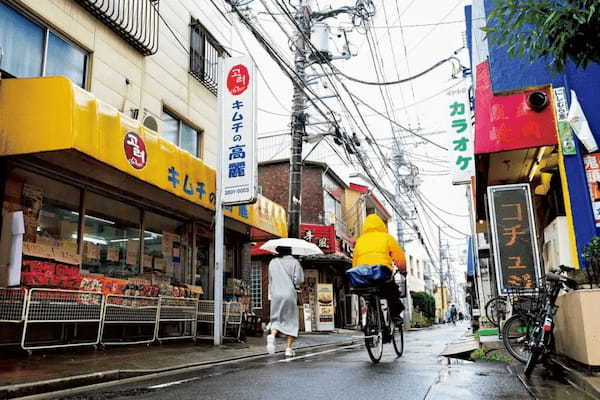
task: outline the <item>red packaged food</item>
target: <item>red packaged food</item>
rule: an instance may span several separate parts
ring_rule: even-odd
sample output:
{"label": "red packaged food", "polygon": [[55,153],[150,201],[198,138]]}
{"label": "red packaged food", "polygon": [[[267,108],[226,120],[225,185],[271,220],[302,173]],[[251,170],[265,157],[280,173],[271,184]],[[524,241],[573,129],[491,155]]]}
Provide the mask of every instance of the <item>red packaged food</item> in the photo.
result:
{"label": "red packaged food", "polygon": [[52,274],[36,272],[21,272],[21,283],[26,286],[31,287],[44,287],[51,286],[54,275]]}
{"label": "red packaged food", "polygon": [[40,261],[34,261],[29,264],[29,272],[34,273],[39,273],[54,274],[56,271],[55,264],[50,262]]}
{"label": "red packaged food", "polygon": [[56,264],[56,274],[59,275],[67,276],[78,275],[79,273],[79,268],[74,266],[62,264]]}

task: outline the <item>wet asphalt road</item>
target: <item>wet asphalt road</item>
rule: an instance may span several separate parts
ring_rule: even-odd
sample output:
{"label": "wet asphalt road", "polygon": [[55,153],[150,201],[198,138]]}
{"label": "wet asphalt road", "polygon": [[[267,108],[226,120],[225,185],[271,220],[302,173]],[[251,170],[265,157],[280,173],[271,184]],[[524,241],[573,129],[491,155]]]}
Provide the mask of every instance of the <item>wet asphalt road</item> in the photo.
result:
{"label": "wet asphalt road", "polygon": [[279,355],[264,359],[223,366],[131,384],[112,387],[68,397],[69,400],[90,399],[96,400],[105,399],[256,399],[430,399],[448,400],[493,399],[531,399],[517,378],[511,374],[505,363],[496,362],[472,362],[454,361],[449,364],[447,360],[438,356],[447,342],[460,337],[466,333],[466,325],[454,327],[447,326],[415,332],[408,332],[405,339],[405,352],[402,358],[397,359],[390,345],[386,345],[384,356],[380,364],[372,365],[363,347],[356,346],[336,351],[326,351],[320,354],[299,353],[296,360],[286,361]]}

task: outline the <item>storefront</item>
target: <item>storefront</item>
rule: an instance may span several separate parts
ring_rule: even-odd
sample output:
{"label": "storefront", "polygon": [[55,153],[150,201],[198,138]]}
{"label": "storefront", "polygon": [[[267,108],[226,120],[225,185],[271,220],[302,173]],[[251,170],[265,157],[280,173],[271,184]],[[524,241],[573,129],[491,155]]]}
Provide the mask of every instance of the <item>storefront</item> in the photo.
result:
{"label": "storefront", "polygon": [[[316,244],[325,254],[301,257],[300,261],[304,270],[305,282],[301,287],[299,303],[301,331],[331,331],[337,328],[355,326],[357,322],[357,299],[349,293],[349,288],[344,272],[351,267],[351,251],[354,245],[350,240],[337,236],[335,225],[301,224],[301,237],[305,240]],[[262,298],[260,302],[260,314],[265,322],[269,319],[268,299],[268,264],[273,255],[260,249],[266,238],[257,234],[253,237],[255,241],[251,251],[253,268],[261,275],[259,280],[262,284]]]}
{"label": "storefront", "polygon": [[[10,220],[23,218],[22,247],[8,246],[13,251],[22,252],[22,262],[1,274],[0,286],[61,290],[99,292],[98,302],[105,303],[112,296],[155,298],[214,299],[214,248],[212,220],[215,198],[215,172],[201,161],[100,101],[64,78],[38,78],[34,79],[3,80],[0,84],[0,162],[3,221],[9,234],[2,237],[2,241],[10,241]],[[247,271],[250,267],[250,228],[254,227],[277,237],[286,237],[285,211],[281,207],[261,196],[257,205],[226,208],[225,256],[224,275],[226,300],[248,303]],[[168,337],[173,327],[165,324],[156,328],[156,337]],[[0,324],[5,336],[11,336],[10,330],[20,329],[19,324]],[[122,335],[125,329],[113,329],[113,335]],[[23,342],[37,342],[34,333]],[[48,342],[54,339],[46,332],[43,340]]]}

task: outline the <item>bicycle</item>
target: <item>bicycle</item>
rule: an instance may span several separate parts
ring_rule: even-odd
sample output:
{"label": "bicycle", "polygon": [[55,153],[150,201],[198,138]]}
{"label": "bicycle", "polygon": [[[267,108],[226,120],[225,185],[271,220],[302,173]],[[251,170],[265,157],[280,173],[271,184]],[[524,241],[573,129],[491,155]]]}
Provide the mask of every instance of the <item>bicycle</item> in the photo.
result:
{"label": "bicycle", "polygon": [[536,364],[551,351],[554,341],[554,316],[558,308],[556,304],[556,301],[561,290],[566,290],[577,289],[577,282],[563,275],[574,270],[573,268],[560,265],[558,270],[546,274],[545,289],[546,293],[544,305],[539,311],[533,321],[531,332],[528,338],[529,352],[524,371],[525,377],[529,378],[534,369]]}
{"label": "bicycle", "polygon": [[502,330],[502,337],[503,343],[508,352],[517,360],[522,363],[526,363],[529,356],[529,337],[537,312],[543,305],[545,301],[545,293],[541,284],[539,288],[535,290],[520,288],[513,288],[509,293],[510,302],[512,309],[512,316],[505,321]]}
{"label": "bicycle", "polygon": [[503,296],[498,296],[488,301],[485,305],[485,312],[487,319],[491,322],[494,327],[499,327],[501,321],[505,319],[509,309],[509,303]]}
{"label": "bicycle", "polygon": [[398,357],[402,356],[404,348],[404,334],[402,324],[398,325],[392,321],[386,299],[380,298],[378,285],[368,287],[351,289],[351,293],[360,296],[364,304],[361,305],[361,323],[365,337],[365,346],[372,362],[377,363],[381,360],[383,353],[383,344],[392,342],[395,352]]}

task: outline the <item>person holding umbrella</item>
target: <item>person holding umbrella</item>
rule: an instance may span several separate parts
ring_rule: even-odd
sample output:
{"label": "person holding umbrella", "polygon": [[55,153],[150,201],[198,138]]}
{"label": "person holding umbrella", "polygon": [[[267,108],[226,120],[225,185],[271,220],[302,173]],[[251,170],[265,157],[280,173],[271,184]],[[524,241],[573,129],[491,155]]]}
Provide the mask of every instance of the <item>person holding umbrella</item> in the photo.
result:
{"label": "person holding umbrella", "polygon": [[297,294],[296,287],[304,282],[304,277],[303,270],[298,260],[292,256],[292,247],[279,246],[274,249],[278,256],[272,259],[269,264],[269,292],[271,297],[270,312],[270,319],[269,328],[271,332],[267,337],[267,352],[271,354],[275,353],[275,339],[278,333],[287,334],[287,347],[285,351],[285,357],[292,357],[296,354],[292,348],[294,342],[298,335],[299,327],[299,314],[297,304]]}

